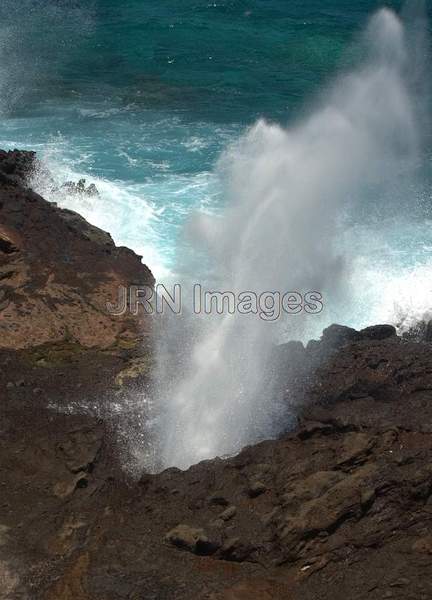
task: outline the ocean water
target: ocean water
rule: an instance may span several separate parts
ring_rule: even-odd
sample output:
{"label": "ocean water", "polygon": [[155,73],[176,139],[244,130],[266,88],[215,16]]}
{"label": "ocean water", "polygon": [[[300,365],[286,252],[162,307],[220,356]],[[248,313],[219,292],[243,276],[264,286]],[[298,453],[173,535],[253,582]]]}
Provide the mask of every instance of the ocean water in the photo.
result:
{"label": "ocean water", "polygon": [[[40,181],[35,183],[50,199],[79,212],[91,222],[109,231],[116,242],[137,250],[161,282],[177,276],[185,221],[197,210],[216,217],[228,202],[218,164],[221,154],[242,136],[259,118],[284,127],[304,118],[312,109],[326,84],[359,59],[358,37],[373,12],[383,3],[367,0],[350,3],[340,0],[184,0],[180,2],[145,0],[2,0],[0,7],[0,148],[34,148],[48,165],[59,183],[84,177],[98,186],[101,198],[76,198],[53,193]],[[345,225],[338,234],[342,255],[348,248],[352,263],[347,282],[353,291],[344,309],[328,314],[328,320],[340,320],[359,327],[381,319],[408,326],[427,312],[431,303],[432,247],[429,139],[425,139],[414,177],[402,177],[384,190],[362,190],[357,197],[347,196]],[[387,6],[400,11],[401,2],[385,2]]]}
{"label": "ocean water", "polygon": [[[119,411],[119,430],[128,442],[134,468],[155,470],[174,465],[184,469],[199,460],[237,452],[244,445],[277,435],[293,421],[296,409],[274,395],[267,370],[275,343],[289,339],[316,339],[324,327],[335,321],[359,328],[379,322],[390,322],[403,331],[432,315],[432,282],[431,59],[427,10],[432,11],[430,1],[315,0],[2,0],[0,4],[0,148],[35,149],[59,185],[82,178],[97,185],[100,195],[90,198],[56,192],[41,172],[32,183],[45,197],[80,213],[92,223],[110,232],[116,243],[136,250],[160,282],[203,283],[213,289],[241,291],[321,291],[324,309],[319,315],[280,318],[271,323],[238,314],[175,318],[157,340],[157,364],[151,398],[133,397]],[[144,405],[152,407],[144,438],[151,429],[152,451],[142,444],[144,426],[133,433],[120,414],[131,410],[140,424],[149,417]]]}

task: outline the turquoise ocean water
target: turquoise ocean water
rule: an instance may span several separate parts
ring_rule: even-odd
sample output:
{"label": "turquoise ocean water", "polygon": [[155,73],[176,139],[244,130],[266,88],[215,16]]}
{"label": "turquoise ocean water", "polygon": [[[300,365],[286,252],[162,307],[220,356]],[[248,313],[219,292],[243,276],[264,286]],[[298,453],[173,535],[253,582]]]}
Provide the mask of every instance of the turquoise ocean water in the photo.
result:
{"label": "turquoise ocean water", "polygon": [[[225,200],[214,168],[222,151],[259,118],[285,125],[304,115],[326,81],[356,58],[355,40],[371,13],[383,4],[372,0],[180,0],[14,0],[2,0],[0,7],[0,148],[35,148],[51,168],[59,182],[83,176],[96,183],[101,193],[100,199],[50,198],[78,211],[95,224],[109,231],[117,243],[127,245],[140,253],[158,277],[163,279],[174,269],[176,246],[183,222],[194,209],[216,214]],[[410,215],[403,229],[391,210],[385,230],[381,216],[373,217],[375,201],[353,218],[349,247],[358,246],[358,257],[366,287],[379,271],[384,281],[385,309],[363,306],[351,320],[358,325],[377,318],[385,318],[392,300],[386,296],[407,294],[414,311],[423,309],[429,303],[429,267],[432,249],[429,216],[430,195],[428,184],[411,189]],[[421,286],[421,301],[411,298],[413,284]],[[386,6],[399,10],[401,2],[386,2]],[[427,154],[420,169],[429,170]]]}

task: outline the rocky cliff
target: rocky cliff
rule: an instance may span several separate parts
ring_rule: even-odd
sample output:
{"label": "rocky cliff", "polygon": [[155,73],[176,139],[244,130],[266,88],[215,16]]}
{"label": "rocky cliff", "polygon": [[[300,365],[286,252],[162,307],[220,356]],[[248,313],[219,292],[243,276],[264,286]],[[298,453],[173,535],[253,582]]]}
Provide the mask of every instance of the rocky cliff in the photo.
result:
{"label": "rocky cliff", "polygon": [[[0,183],[3,272],[16,271],[26,278],[20,286],[16,274],[8,277],[8,324],[18,327],[14,343],[0,348],[0,599],[57,600],[263,600],[430,599],[432,595],[432,345],[425,339],[401,339],[390,326],[378,326],[359,332],[336,325],[324,331],[322,339],[305,347],[292,343],[277,349],[278,385],[288,409],[298,413],[298,425],[281,438],[246,448],[236,457],[203,462],[184,472],[172,468],[158,475],[143,474],[132,479],[124,469],[124,454],[116,427],[122,403],[127,402],[128,386],[138,382],[135,394],[145,386],[150,358],[146,348],[120,343],[120,329],[106,321],[109,335],[95,332],[89,342],[82,321],[60,303],[47,302],[46,315],[55,314],[59,327],[48,341],[32,329],[32,323],[45,324],[37,309],[55,285],[63,286],[64,295],[83,293],[84,303],[95,304],[89,279],[103,286],[103,281],[128,280],[149,273],[132,253],[114,247],[104,233],[93,230],[89,241],[84,222],[74,215],[70,230],[63,212],[22,187],[20,170],[4,175]],[[74,342],[62,335],[61,322],[70,322]],[[38,303],[25,312],[32,288],[37,289]],[[130,417],[126,436],[133,435],[135,422]],[[46,227],[48,217],[63,234]],[[74,268],[63,260],[66,246]],[[21,318],[27,323],[27,337],[22,334]],[[53,236],[53,255],[47,249]]]}
{"label": "rocky cliff", "polygon": [[32,152],[0,152],[0,348],[26,348],[41,344],[63,341],[75,342],[83,346],[105,348],[135,339],[149,328],[146,319],[134,319],[130,314],[121,319],[107,313],[107,302],[117,303],[119,285],[153,285],[154,281],[150,270],[141,263],[141,258],[128,249],[115,247],[110,235],[92,226],[76,213],[58,208],[55,204],[46,201],[27,187],[27,182],[36,165],[36,157]]}

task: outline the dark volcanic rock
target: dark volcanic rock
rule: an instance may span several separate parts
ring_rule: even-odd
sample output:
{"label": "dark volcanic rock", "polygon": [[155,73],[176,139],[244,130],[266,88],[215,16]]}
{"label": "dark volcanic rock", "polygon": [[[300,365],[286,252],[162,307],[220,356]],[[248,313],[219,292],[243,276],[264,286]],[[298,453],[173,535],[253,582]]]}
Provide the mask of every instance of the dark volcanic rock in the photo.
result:
{"label": "dark volcanic rock", "polygon": [[361,339],[361,334],[354,329],[342,325],[334,324],[324,330],[321,338],[322,344],[332,348],[338,348],[343,345],[347,343]]}
{"label": "dark volcanic rock", "polygon": [[35,412],[11,401],[2,418],[2,436],[0,440],[0,470],[4,484],[2,493],[0,565],[11,589],[38,600],[145,598],[191,598],[226,600],[249,598],[346,600],[430,597],[432,593],[431,536],[432,468],[432,349],[429,344],[408,342],[394,336],[383,340],[362,339],[346,345],[321,364],[307,387],[309,404],[304,407],[301,426],[281,439],[257,444],[231,459],[206,461],[184,472],[172,468],[158,475],[146,475],[136,484],[126,479],[112,442],[110,430],[102,420],[57,413],[39,407]]}
{"label": "dark volcanic rock", "polygon": [[6,152],[0,149],[0,174],[3,178],[0,182],[4,185],[9,185],[22,186],[26,187],[28,178],[32,175],[37,164],[36,153],[32,152],[15,150]]}
{"label": "dark volcanic rock", "polygon": [[360,331],[360,335],[362,339],[381,340],[386,339],[391,337],[396,336],[396,330],[394,326],[390,325],[374,325],[366,328]]}
{"label": "dark volcanic rock", "polygon": [[430,344],[405,341],[395,336],[384,340],[363,340],[345,347],[343,351],[328,358],[318,369],[314,379],[304,393],[307,398],[303,412],[309,420],[322,421],[322,413],[328,415],[330,410],[333,417],[362,426],[390,424],[397,426],[429,431],[432,423],[432,377],[431,360],[432,348]]}
{"label": "dark volcanic rock", "polygon": [[122,317],[111,316],[107,309],[107,302],[117,303],[119,287],[134,284],[151,286],[154,282],[151,272],[131,250],[115,247],[110,235],[89,224],[76,213],[58,208],[25,187],[26,176],[31,174],[35,159],[34,153],[13,151],[8,153],[0,152],[0,173],[5,174],[0,186],[0,348],[23,348],[49,342],[72,341],[85,346],[107,347],[137,339],[149,329],[149,320],[127,314]]}
{"label": "dark volcanic rock", "polygon": [[73,195],[86,196],[90,197],[99,196],[99,192],[94,184],[86,185],[86,179],[80,179],[77,183],[70,181],[65,183],[61,188],[61,190]]}
{"label": "dark volcanic rock", "polygon": [[210,540],[203,529],[197,529],[186,525],[180,524],[166,534],[165,539],[169,542],[178,547],[189,551],[199,555],[210,555],[215,553],[221,545],[217,542]]}

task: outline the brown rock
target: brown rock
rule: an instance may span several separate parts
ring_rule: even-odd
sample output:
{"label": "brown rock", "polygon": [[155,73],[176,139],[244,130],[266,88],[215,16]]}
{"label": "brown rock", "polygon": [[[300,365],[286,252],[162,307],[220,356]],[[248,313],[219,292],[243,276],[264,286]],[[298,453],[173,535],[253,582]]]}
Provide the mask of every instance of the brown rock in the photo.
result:
{"label": "brown rock", "polygon": [[255,498],[266,492],[267,488],[266,485],[259,481],[256,481],[251,483],[248,488],[248,494],[250,498]]}
{"label": "brown rock", "polygon": [[103,434],[101,428],[89,428],[86,429],[69,432],[67,439],[58,446],[58,451],[59,455],[64,461],[66,466],[73,474],[81,471],[86,471],[91,467],[93,467],[101,447],[102,437]]}
{"label": "brown rock", "polygon": [[416,552],[424,554],[432,554],[432,535],[431,535],[420,538],[413,543],[412,548],[414,552]]}
{"label": "brown rock", "polygon": [[166,534],[165,539],[172,544],[178,547],[200,555],[206,555],[213,554],[218,549],[219,545],[213,541],[210,541],[203,529],[195,528],[180,523],[178,526],[171,530]]}
{"label": "brown rock", "polygon": [[223,506],[225,507],[229,505],[229,502],[225,497],[218,494],[215,494],[209,497],[209,503],[210,505]]}
{"label": "brown rock", "polygon": [[234,506],[230,506],[224,511],[219,515],[219,519],[223,520],[224,521],[228,521],[232,519],[236,514],[238,509]]}
{"label": "brown rock", "polygon": [[0,266],[1,296],[0,348],[25,348],[50,342],[73,341],[88,347],[108,347],[118,343],[127,333],[136,338],[148,333],[149,327],[144,320],[127,313],[116,317],[108,312],[107,303],[117,303],[119,286],[142,285],[154,285],[153,275],[141,262],[141,258],[128,249],[116,247],[108,234],[89,224],[79,214],[60,209],[26,188],[26,177],[31,174],[36,160],[33,153],[19,152],[0,152],[0,172],[9,173],[0,182]]}
{"label": "brown rock", "polygon": [[361,339],[360,333],[354,329],[342,325],[334,324],[324,330],[321,339],[323,344],[329,347],[334,348],[338,348],[344,345],[357,340]]}
{"label": "brown rock", "polygon": [[338,461],[339,466],[348,466],[357,463],[357,464],[365,462],[372,449],[376,443],[376,439],[368,434],[354,432],[345,434],[341,455]]}
{"label": "brown rock", "polygon": [[365,339],[378,340],[382,340],[396,336],[396,330],[394,326],[385,324],[383,325],[377,325],[368,327],[360,331],[361,337]]}

